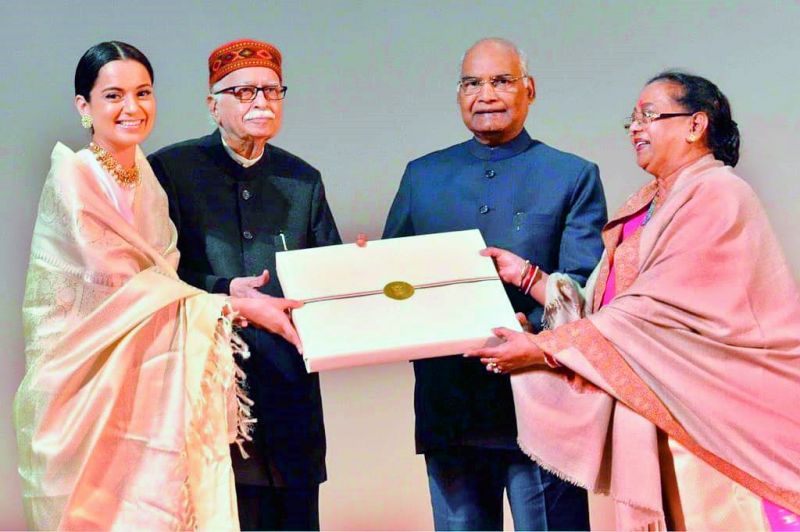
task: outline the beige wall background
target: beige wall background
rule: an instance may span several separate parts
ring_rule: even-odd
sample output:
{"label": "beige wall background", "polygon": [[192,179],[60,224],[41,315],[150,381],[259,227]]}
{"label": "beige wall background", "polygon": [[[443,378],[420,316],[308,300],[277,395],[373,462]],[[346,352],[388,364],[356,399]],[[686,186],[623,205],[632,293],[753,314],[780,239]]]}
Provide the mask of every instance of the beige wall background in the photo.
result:
{"label": "beige wall background", "polygon": [[[800,272],[798,241],[800,189],[797,161],[800,108],[797,103],[800,2],[787,0],[755,2],[565,1],[283,1],[29,1],[0,0],[0,38],[3,54],[0,88],[0,179],[2,183],[0,198],[0,351],[3,355],[0,397],[0,528],[23,528],[10,404],[24,368],[20,310],[35,210],[54,142],[60,140],[76,149],[88,143],[72,105],[72,80],[77,60],[89,45],[114,38],[139,46],[154,63],[159,120],[144,152],[210,131],[204,105],[207,53],[217,45],[241,36],[270,40],[283,50],[287,93],[284,129],[274,141],[322,170],[333,210],[344,238],[351,241],[360,230],[377,239],[407,160],[469,138],[454,104],[458,62],[465,48],[482,36],[505,36],[528,51],[539,94],[526,124],[533,137],[599,162],[611,210],[649,177],[635,166],[621,123],[646,79],[668,66],[685,68],[715,80],[730,99],[744,137],[739,173],[751,183],[764,203],[795,272]],[[329,481],[322,487],[321,518],[324,529],[430,529],[432,525],[424,464],[413,448],[413,377],[409,363],[323,373],[322,378],[329,447]],[[607,515],[595,523],[609,527]]]}

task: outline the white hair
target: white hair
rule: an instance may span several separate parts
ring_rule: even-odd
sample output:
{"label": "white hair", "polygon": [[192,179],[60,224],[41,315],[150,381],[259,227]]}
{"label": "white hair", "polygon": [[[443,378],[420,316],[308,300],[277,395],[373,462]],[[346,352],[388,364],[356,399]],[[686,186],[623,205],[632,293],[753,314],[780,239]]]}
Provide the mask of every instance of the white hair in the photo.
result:
{"label": "white hair", "polygon": [[460,77],[464,61],[468,53],[476,47],[486,43],[490,43],[502,46],[507,48],[514,52],[518,59],[522,76],[528,77],[528,57],[526,53],[514,43],[507,39],[496,37],[491,37],[489,38],[484,38],[477,41],[464,52],[459,63],[459,77]]}

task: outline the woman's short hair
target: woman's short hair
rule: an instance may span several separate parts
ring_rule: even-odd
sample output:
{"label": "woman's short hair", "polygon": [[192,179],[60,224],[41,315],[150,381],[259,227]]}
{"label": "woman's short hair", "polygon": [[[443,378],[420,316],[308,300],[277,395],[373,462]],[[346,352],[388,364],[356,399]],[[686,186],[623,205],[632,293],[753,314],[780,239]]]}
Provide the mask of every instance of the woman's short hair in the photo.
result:
{"label": "woman's short hair", "polygon": [[96,81],[100,69],[109,62],[117,60],[133,60],[142,64],[149,73],[151,82],[155,80],[152,67],[146,56],[134,46],[120,41],[107,41],[94,45],[85,52],[79,61],[76,68],[74,81],[75,95],[83,96],[88,102],[90,98],[90,93]]}
{"label": "woman's short hair", "polygon": [[675,70],[669,70],[658,74],[648,81],[648,85],[655,82],[662,81],[670,82],[679,85],[684,93],[677,100],[688,112],[704,112],[708,116],[707,143],[716,158],[730,166],[735,166],[739,160],[740,137],[738,127],[732,116],[728,99],[714,83],[702,77]]}

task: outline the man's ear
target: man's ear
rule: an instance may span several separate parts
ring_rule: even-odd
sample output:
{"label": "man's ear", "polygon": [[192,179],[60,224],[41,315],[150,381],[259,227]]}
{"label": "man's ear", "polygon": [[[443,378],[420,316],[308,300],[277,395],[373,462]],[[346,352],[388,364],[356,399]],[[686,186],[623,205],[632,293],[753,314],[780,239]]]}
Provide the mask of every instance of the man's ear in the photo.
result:
{"label": "man's ear", "polygon": [[218,113],[217,100],[215,96],[211,94],[207,94],[207,104],[211,118],[213,119],[215,123],[219,124]]}
{"label": "man's ear", "polygon": [[535,99],[536,95],[535,82],[534,78],[531,76],[526,76],[526,88],[529,101],[531,104]]}

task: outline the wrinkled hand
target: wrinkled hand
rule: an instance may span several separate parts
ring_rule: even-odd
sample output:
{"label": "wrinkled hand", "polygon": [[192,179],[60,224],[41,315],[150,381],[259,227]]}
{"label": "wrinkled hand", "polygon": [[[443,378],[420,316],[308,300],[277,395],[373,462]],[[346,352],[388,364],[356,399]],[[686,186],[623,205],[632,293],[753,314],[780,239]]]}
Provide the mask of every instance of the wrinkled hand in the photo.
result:
{"label": "wrinkled hand", "polygon": [[500,278],[503,282],[514,286],[519,287],[523,270],[525,266],[525,261],[521,258],[509,251],[494,247],[488,247],[480,251],[480,255],[492,257]]}
{"label": "wrinkled hand", "polygon": [[500,327],[491,331],[504,342],[494,347],[488,347],[471,350],[464,354],[465,357],[480,357],[480,361],[486,366],[487,371],[498,373],[511,373],[539,365],[545,365],[544,358],[544,352],[533,342],[529,333],[514,331],[508,328]]}
{"label": "wrinkled hand", "polygon": [[264,270],[261,275],[248,277],[238,277],[231,280],[229,288],[230,295],[234,297],[245,298],[260,298],[271,297],[261,292],[257,289],[269,283],[270,275],[268,270]]}
{"label": "wrinkled hand", "polygon": [[248,321],[270,332],[277,334],[294,345],[302,355],[302,345],[298,335],[292,323],[290,314],[291,310],[304,306],[301,301],[282,298],[277,298],[262,294],[261,297],[232,298],[232,301],[235,309]]}

